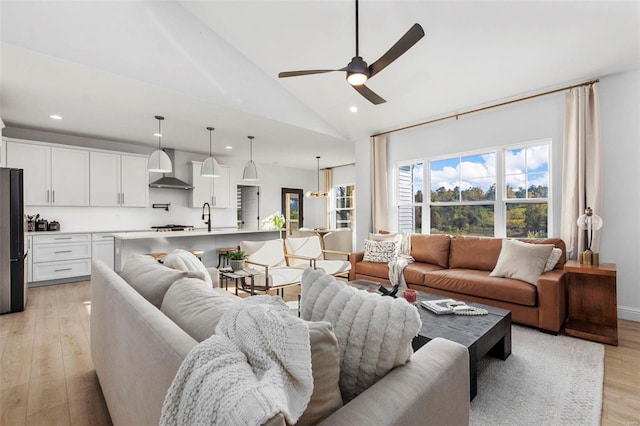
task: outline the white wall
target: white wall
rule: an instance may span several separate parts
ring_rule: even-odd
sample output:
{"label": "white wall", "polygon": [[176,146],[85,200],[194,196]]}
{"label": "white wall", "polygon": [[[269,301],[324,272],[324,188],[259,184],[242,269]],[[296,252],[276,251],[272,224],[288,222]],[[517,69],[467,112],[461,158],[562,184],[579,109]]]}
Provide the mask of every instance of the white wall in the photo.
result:
{"label": "white wall", "polygon": [[[97,207],[63,207],[25,206],[25,213],[30,214],[38,213],[48,220],[58,220],[63,231],[99,231],[144,230],[156,225],[162,225],[170,223],[206,227],[201,218],[202,208],[190,208],[190,190],[165,189],[149,188],[149,206],[145,208]],[[261,163],[256,161],[260,180],[257,184],[261,187],[260,204],[260,217],[264,218],[281,209],[281,187],[299,188],[306,192],[316,188],[316,170],[297,169]],[[9,137],[37,141],[67,144],[77,146],[137,153],[150,153],[152,149],[138,145],[31,130],[7,127],[3,135]],[[232,209],[212,209],[212,227],[236,226],[235,192],[237,184],[245,184],[241,175],[246,161],[221,159],[219,163],[231,166],[231,183]],[[189,161],[203,161],[206,155],[175,150],[175,161],[174,168],[175,176],[184,181],[191,182]],[[315,227],[323,225],[324,204],[304,201],[305,226]],[[150,206],[157,204],[171,203],[168,212],[163,209],[154,209]],[[149,173],[149,181],[152,182],[162,176],[158,173]]]}
{"label": "white wall", "polygon": [[[601,262],[617,262],[618,274],[617,281],[619,317],[640,321],[640,287],[638,283],[640,256],[640,226],[636,216],[640,210],[640,198],[637,187],[640,180],[640,70],[601,78],[600,86],[604,176],[604,205],[600,255]],[[397,229],[393,187],[393,169],[396,162],[438,156],[551,138],[552,144],[551,182],[552,187],[550,236],[559,236],[562,174],[562,152],[564,93],[559,93],[462,117],[458,120],[449,120],[392,134],[388,139],[388,176],[390,216],[390,229]],[[358,224],[357,249],[362,250],[363,242],[371,228],[370,142],[368,138],[356,142],[358,209],[357,216]]]}
{"label": "white wall", "polygon": [[617,264],[617,291],[619,318],[640,321],[640,222],[638,217],[640,210],[640,70],[601,79],[600,95],[603,147],[604,188],[602,217],[604,222],[601,232],[600,259],[605,262],[613,262]]}

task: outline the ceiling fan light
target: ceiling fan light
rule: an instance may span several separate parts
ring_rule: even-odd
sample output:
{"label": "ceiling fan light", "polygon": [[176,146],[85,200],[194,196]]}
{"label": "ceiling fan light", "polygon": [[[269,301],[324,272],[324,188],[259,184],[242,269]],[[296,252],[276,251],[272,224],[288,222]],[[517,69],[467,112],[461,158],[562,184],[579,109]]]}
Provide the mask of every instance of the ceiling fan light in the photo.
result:
{"label": "ceiling fan light", "polygon": [[206,158],[201,167],[201,177],[211,177],[213,178],[220,177],[219,170],[219,164],[215,158],[211,156],[211,157]]}
{"label": "ceiling fan light", "polygon": [[170,173],[172,170],[172,166],[171,161],[167,153],[160,149],[155,151],[151,154],[149,158],[149,162],[148,171],[152,172],[165,173]]}
{"label": "ceiling fan light", "polygon": [[368,80],[368,76],[363,73],[359,73],[355,72],[357,73],[347,73],[347,82],[353,86],[358,86],[362,85]]}

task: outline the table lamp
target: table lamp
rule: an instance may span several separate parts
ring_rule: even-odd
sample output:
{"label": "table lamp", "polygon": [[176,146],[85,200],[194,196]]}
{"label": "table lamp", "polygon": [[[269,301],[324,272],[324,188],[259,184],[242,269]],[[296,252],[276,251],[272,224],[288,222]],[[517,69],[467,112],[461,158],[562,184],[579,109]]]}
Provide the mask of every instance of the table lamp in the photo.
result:
{"label": "table lamp", "polygon": [[593,231],[602,228],[603,222],[601,217],[593,213],[593,210],[589,207],[587,207],[584,214],[577,219],[577,224],[579,229],[587,231],[587,249],[579,254],[579,260],[581,264],[592,265],[599,265],[599,254],[592,252],[591,248],[593,240]]}

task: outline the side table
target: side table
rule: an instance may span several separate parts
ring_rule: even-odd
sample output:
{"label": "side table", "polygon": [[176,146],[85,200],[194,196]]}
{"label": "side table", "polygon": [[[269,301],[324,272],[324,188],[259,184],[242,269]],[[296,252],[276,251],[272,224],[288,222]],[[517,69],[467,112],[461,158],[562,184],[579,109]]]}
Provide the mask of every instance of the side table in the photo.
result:
{"label": "side table", "polygon": [[568,316],[565,325],[565,334],[572,336],[614,345],[618,345],[617,320],[616,277],[616,265],[612,263],[602,263],[598,265],[585,265],[571,259],[565,264],[564,269],[567,274]]}

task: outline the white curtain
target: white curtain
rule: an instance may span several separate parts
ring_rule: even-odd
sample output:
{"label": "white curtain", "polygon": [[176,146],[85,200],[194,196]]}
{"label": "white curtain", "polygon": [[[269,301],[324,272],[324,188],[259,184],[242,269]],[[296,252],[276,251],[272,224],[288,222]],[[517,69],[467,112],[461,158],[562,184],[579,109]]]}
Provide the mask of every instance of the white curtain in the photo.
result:
{"label": "white curtain", "polygon": [[[591,207],[595,213],[602,217],[602,167],[600,115],[598,89],[598,82],[591,85],[575,88],[566,94],[565,99],[564,143],[563,148],[563,184],[560,234],[567,247],[567,255],[569,259],[576,259],[578,253],[585,250],[587,245],[586,233],[577,227],[577,218],[584,213],[586,207]],[[598,253],[600,232],[595,231],[591,250]]]}
{"label": "white curtain", "polygon": [[387,175],[387,139],[386,135],[376,136],[371,138],[372,148],[371,167],[372,177],[372,231],[377,232],[380,230],[390,230],[388,220]]}

